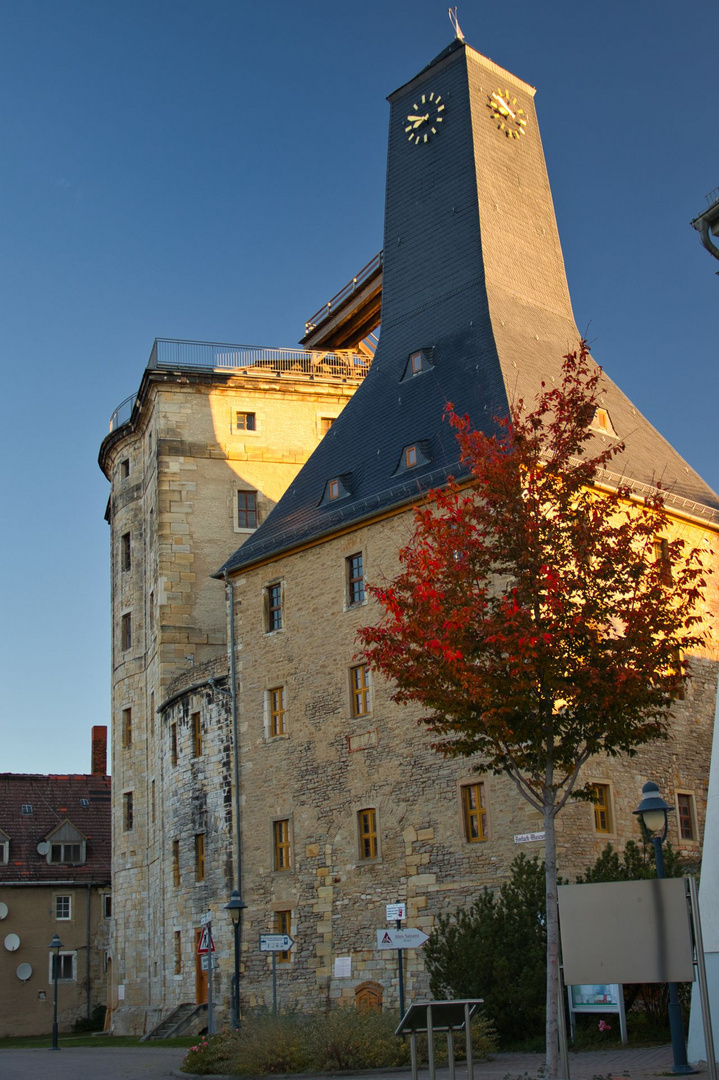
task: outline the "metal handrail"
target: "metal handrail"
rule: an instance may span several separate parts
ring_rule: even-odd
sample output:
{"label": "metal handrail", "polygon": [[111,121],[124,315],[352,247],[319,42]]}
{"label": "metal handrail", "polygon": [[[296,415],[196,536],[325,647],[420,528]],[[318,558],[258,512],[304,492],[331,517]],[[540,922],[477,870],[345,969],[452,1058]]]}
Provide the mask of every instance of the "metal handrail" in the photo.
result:
{"label": "metal handrail", "polygon": [[[147,370],[198,370],[241,370],[250,368],[280,374],[316,376],[361,381],[371,366],[372,356],[349,350],[327,351],[228,344],[160,338],[155,339],[147,365]],[[125,399],[115,410],[110,419],[109,431],[113,431],[130,420],[137,397],[135,393]]]}
{"label": "metal handrail", "polygon": [[383,266],[383,251],[381,251],[361,269],[355,277],[336,294],[305,323],[306,332],[316,329],[319,324],[329,318],[335,308],[339,306],[347,297],[351,295]]}
{"label": "metal handrail", "polygon": [[719,202],[719,187],[717,187],[706,195],[706,200],[709,207],[713,207],[715,203]]}

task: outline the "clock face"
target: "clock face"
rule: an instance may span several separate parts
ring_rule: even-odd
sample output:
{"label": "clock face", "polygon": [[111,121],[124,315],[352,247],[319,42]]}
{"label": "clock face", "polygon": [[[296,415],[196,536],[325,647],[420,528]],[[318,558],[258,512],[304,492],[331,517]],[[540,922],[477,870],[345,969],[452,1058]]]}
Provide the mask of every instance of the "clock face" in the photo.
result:
{"label": "clock face", "polygon": [[516,97],[512,97],[508,89],[500,88],[489,94],[488,105],[499,129],[510,139],[518,139],[526,133],[527,120],[525,112],[518,104]]}
{"label": "clock face", "polygon": [[444,119],[445,105],[442,99],[441,95],[431,92],[422,94],[412,106],[412,110],[406,117],[404,124],[404,130],[411,144],[420,145],[428,142],[440,129]]}

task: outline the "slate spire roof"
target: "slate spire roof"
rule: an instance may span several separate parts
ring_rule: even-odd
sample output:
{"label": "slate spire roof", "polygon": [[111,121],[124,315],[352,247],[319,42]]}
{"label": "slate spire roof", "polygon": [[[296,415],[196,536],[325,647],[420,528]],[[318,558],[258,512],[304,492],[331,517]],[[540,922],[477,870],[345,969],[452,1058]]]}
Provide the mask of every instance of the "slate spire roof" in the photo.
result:
{"label": "slate spire roof", "polygon": [[[441,484],[451,474],[461,478],[456,439],[442,416],[449,401],[478,428],[489,432],[515,399],[531,407],[543,384],[559,379],[563,355],[577,347],[580,337],[573,316],[534,105],[534,89],[457,39],[411,81],[390,96],[390,124],[386,198],[381,336],[371,371],[267,519],[217,573],[238,570],[416,501],[424,491]],[[640,493],[661,484],[669,504],[719,524],[719,498],[662,437],[608,377],[602,404],[626,450],[614,463],[623,475],[606,479],[633,484]],[[526,118],[525,130],[510,138],[491,106],[493,93],[511,97],[513,110]],[[444,106],[441,125],[420,144],[413,140],[409,117],[423,116],[439,98]],[[414,375],[408,365],[411,354],[426,349],[427,360]],[[340,498],[327,498],[328,483],[341,477]],[[406,449],[419,446],[414,467],[407,467]]]}

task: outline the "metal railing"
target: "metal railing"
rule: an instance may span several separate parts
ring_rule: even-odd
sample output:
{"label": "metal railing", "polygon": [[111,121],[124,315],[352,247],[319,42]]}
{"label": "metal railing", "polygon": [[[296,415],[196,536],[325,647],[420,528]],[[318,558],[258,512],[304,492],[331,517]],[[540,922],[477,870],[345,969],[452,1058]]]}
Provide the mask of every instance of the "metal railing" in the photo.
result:
{"label": "metal railing", "polygon": [[[307,350],[300,348],[277,348],[156,338],[147,365],[148,370],[239,370],[252,369],[256,371],[336,378],[360,382],[365,377],[371,364],[372,356],[352,351],[333,351]],[[130,420],[137,397],[135,393],[125,399],[115,410],[110,418],[109,431],[113,431]]]}
{"label": "metal railing", "polygon": [[324,321],[350,296],[364,285],[366,281],[382,268],[383,262],[383,251],[380,251],[362,270],[336,294],[305,323],[306,332],[308,333],[313,330]]}
{"label": "metal railing", "polygon": [[717,187],[706,195],[706,200],[709,207],[713,207],[715,203],[719,202],[719,187]]}

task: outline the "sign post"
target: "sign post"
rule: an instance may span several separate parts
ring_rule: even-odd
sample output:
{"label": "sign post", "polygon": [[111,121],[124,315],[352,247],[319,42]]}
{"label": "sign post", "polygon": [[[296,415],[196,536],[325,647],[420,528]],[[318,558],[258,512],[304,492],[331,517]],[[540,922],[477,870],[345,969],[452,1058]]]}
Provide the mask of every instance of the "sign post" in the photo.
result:
{"label": "sign post", "polygon": [[215,948],[212,935],[211,912],[201,918],[203,928],[198,947],[198,955],[207,959],[208,983],[208,1034],[213,1036],[214,1032],[213,1001],[213,972],[214,968],[213,959]]}
{"label": "sign post", "polygon": [[[397,949],[398,981],[399,998],[400,1020],[404,1015],[405,1010],[404,1003],[404,977],[403,950],[399,946]],[[401,930],[402,920],[406,918],[406,909],[403,903],[386,904],[386,917],[388,922],[396,919],[396,926],[397,930]]]}
{"label": "sign post", "polygon": [[272,977],[273,999],[273,1015],[277,1015],[277,985],[276,981],[277,953],[288,951],[293,947],[294,941],[289,934],[276,933],[272,934],[261,934],[259,938],[259,947],[261,952],[270,952],[272,955]]}

